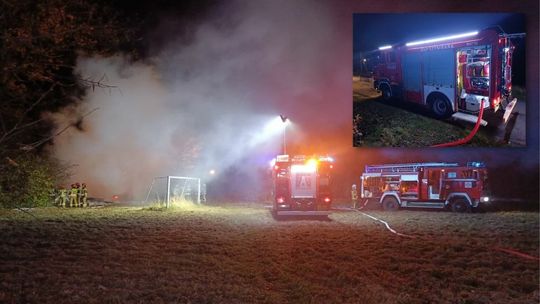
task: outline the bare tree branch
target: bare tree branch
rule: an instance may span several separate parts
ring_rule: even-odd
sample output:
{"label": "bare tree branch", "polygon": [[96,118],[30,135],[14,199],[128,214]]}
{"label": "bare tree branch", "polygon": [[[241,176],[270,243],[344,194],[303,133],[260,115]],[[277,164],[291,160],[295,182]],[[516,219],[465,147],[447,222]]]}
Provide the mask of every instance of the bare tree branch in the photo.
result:
{"label": "bare tree branch", "polygon": [[[53,91],[56,86],[65,86],[59,82],[55,82],[49,89],[40,96],[33,104],[29,106],[21,116],[18,122],[17,122],[8,132],[3,119],[0,115],[0,122],[4,133],[0,138],[0,144],[9,140],[22,132],[26,129],[43,121],[45,119],[41,118],[23,125],[20,125],[24,120],[29,112],[39,104],[49,93]],[[110,94],[111,89],[117,88],[117,86],[107,84],[102,81],[107,79],[106,74],[103,74],[100,79],[96,81],[91,78],[85,78],[79,77],[78,79],[85,87],[91,87],[93,91],[97,88],[108,89]],[[34,149],[42,144],[59,135],[73,125],[70,124],[59,133],[39,140],[29,145],[22,145],[21,149],[27,151],[33,150]],[[96,108],[82,116],[81,119],[89,115],[99,108]],[[72,84],[76,86],[76,83]]]}
{"label": "bare tree branch", "polygon": [[13,166],[18,167],[19,165],[19,164],[9,157],[5,157],[5,158],[8,163],[9,164]]}
{"label": "bare tree branch", "polygon": [[107,79],[106,74],[103,74],[101,78],[100,79],[96,81],[91,78],[79,78],[83,85],[87,87],[92,88],[93,92],[96,88],[105,88],[111,90],[109,89],[117,88],[117,86],[105,84],[102,80]]}
{"label": "bare tree branch", "polygon": [[7,141],[17,135],[24,131],[25,129],[35,125],[45,120],[42,118],[39,119],[31,122],[19,127],[16,131],[10,132],[9,136],[7,136],[1,140],[0,139],[0,143],[1,145],[2,141]]}
{"label": "bare tree branch", "polygon": [[21,116],[19,120],[9,131],[4,133],[2,137],[0,137],[0,143],[2,143],[9,135],[11,138],[11,135],[19,130],[19,126],[24,120],[26,118],[28,113],[36,106],[56,87],[56,83],[52,83],[54,84],[45,92],[31,105],[25,111]]}
{"label": "bare tree branch", "polygon": [[[63,128],[58,132],[50,136],[37,141],[31,144],[23,145],[20,149],[25,151],[29,151],[34,149],[54,138],[60,135],[64,132],[70,128],[74,126],[74,124],[73,123],[69,123]],[[86,113],[80,117],[81,120],[86,117],[90,115],[94,112],[98,110],[100,108],[94,108],[94,109]]]}

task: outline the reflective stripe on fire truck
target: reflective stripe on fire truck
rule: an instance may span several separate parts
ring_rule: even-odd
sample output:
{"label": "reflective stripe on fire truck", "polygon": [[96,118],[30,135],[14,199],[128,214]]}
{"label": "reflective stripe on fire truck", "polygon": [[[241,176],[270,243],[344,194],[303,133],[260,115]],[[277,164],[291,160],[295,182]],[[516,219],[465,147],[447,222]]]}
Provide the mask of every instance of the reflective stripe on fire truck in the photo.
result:
{"label": "reflective stripe on fire truck", "polygon": [[466,178],[462,179],[456,178],[446,178],[448,179],[443,179],[443,181],[453,181],[470,182],[476,182],[479,180],[472,178],[468,179]]}

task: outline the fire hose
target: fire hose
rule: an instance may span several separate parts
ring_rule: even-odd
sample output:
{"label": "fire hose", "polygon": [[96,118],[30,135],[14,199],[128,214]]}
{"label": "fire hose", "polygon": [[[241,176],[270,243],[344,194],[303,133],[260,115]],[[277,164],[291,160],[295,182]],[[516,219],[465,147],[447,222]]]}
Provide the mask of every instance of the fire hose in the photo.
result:
{"label": "fire hose", "polygon": [[474,127],[470,133],[465,137],[456,141],[440,144],[434,145],[430,147],[451,147],[460,145],[464,144],[468,142],[474,137],[478,130],[482,121],[482,119],[484,108],[484,100],[482,97],[480,105],[480,109],[477,121]]}
{"label": "fire hose", "polygon": [[[502,252],[519,257],[524,259],[536,261],[540,261],[540,257],[533,256],[510,248],[494,247],[488,247],[489,250],[492,250]],[[359,209],[351,209],[373,220],[381,223],[385,225],[386,229],[398,236],[409,238],[417,238],[417,236],[406,234],[401,233],[390,227],[390,225],[385,221],[361,211],[360,210],[366,205]],[[367,199],[366,202],[367,204]]]}
{"label": "fire hose", "polygon": [[363,215],[368,217],[376,221],[383,223],[387,229],[388,230],[393,233],[399,236],[411,238],[416,238],[413,236],[397,232],[396,230],[392,229],[388,223],[387,222],[373,216],[363,212],[359,211],[357,212],[359,212]]}
{"label": "fire hose", "polygon": [[[538,257],[518,251],[514,249],[509,248],[495,247],[490,247],[489,249],[496,251],[502,252],[516,256],[525,259],[535,261],[540,261],[540,257]],[[355,211],[363,215],[368,217],[374,221],[383,223],[387,227],[385,228],[394,234],[399,236],[413,239],[418,237],[413,235],[401,233],[392,228],[387,222],[361,211],[360,211],[361,207],[360,209],[352,209]]]}

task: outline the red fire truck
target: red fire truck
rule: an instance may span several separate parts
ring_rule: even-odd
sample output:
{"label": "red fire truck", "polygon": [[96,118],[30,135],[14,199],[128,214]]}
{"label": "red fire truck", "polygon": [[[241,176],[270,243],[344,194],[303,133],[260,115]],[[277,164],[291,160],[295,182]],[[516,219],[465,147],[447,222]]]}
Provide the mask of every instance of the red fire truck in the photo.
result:
{"label": "red fire truck", "polygon": [[486,194],[487,178],[487,170],[484,164],[479,162],[472,162],[462,165],[455,163],[434,163],[389,164],[385,165],[367,165],[361,177],[361,198],[378,201],[385,210],[396,210],[402,207],[433,208],[448,208],[456,212],[464,212],[477,207],[482,203],[488,203],[490,199]]}
{"label": "red fire truck", "polygon": [[501,106],[505,107],[505,120],[517,102],[514,98],[511,102],[512,76],[512,54],[515,47],[510,39],[522,37],[526,34],[504,34],[492,28],[478,32],[472,32],[396,45],[382,46],[377,52],[377,63],[373,68],[374,88],[381,92],[384,100],[395,98],[420,104],[430,109],[437,118],[447,118],[457,113],[455,117],[475,122],[482,103],[484,108],[496,112]]}
{"label": "red fire truck", "polygon": [[324,216],[329,215],[332,201],[331,190],[331,173],[333,166],[333,159],[330,157],[308,157],[301,155],[294,156],[284,155],[277,155],[273,169],[274,192],[273,213],[279,216],[284,215],[303,215]]}

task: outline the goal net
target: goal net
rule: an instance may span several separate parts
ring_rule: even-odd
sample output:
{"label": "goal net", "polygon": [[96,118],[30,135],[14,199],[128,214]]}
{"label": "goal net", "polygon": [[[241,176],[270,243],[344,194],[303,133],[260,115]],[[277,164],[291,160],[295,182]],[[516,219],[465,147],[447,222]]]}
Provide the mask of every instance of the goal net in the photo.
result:
{"label": "goal net", "polygon": [[164,177],[155,177],[150,185],[145,202],[156,202],[169,208],[172,203],[189,201],[190,202],[200,204],[202,199],[201,194],[202,187],[200,178],[175,176],[166,176]]}

